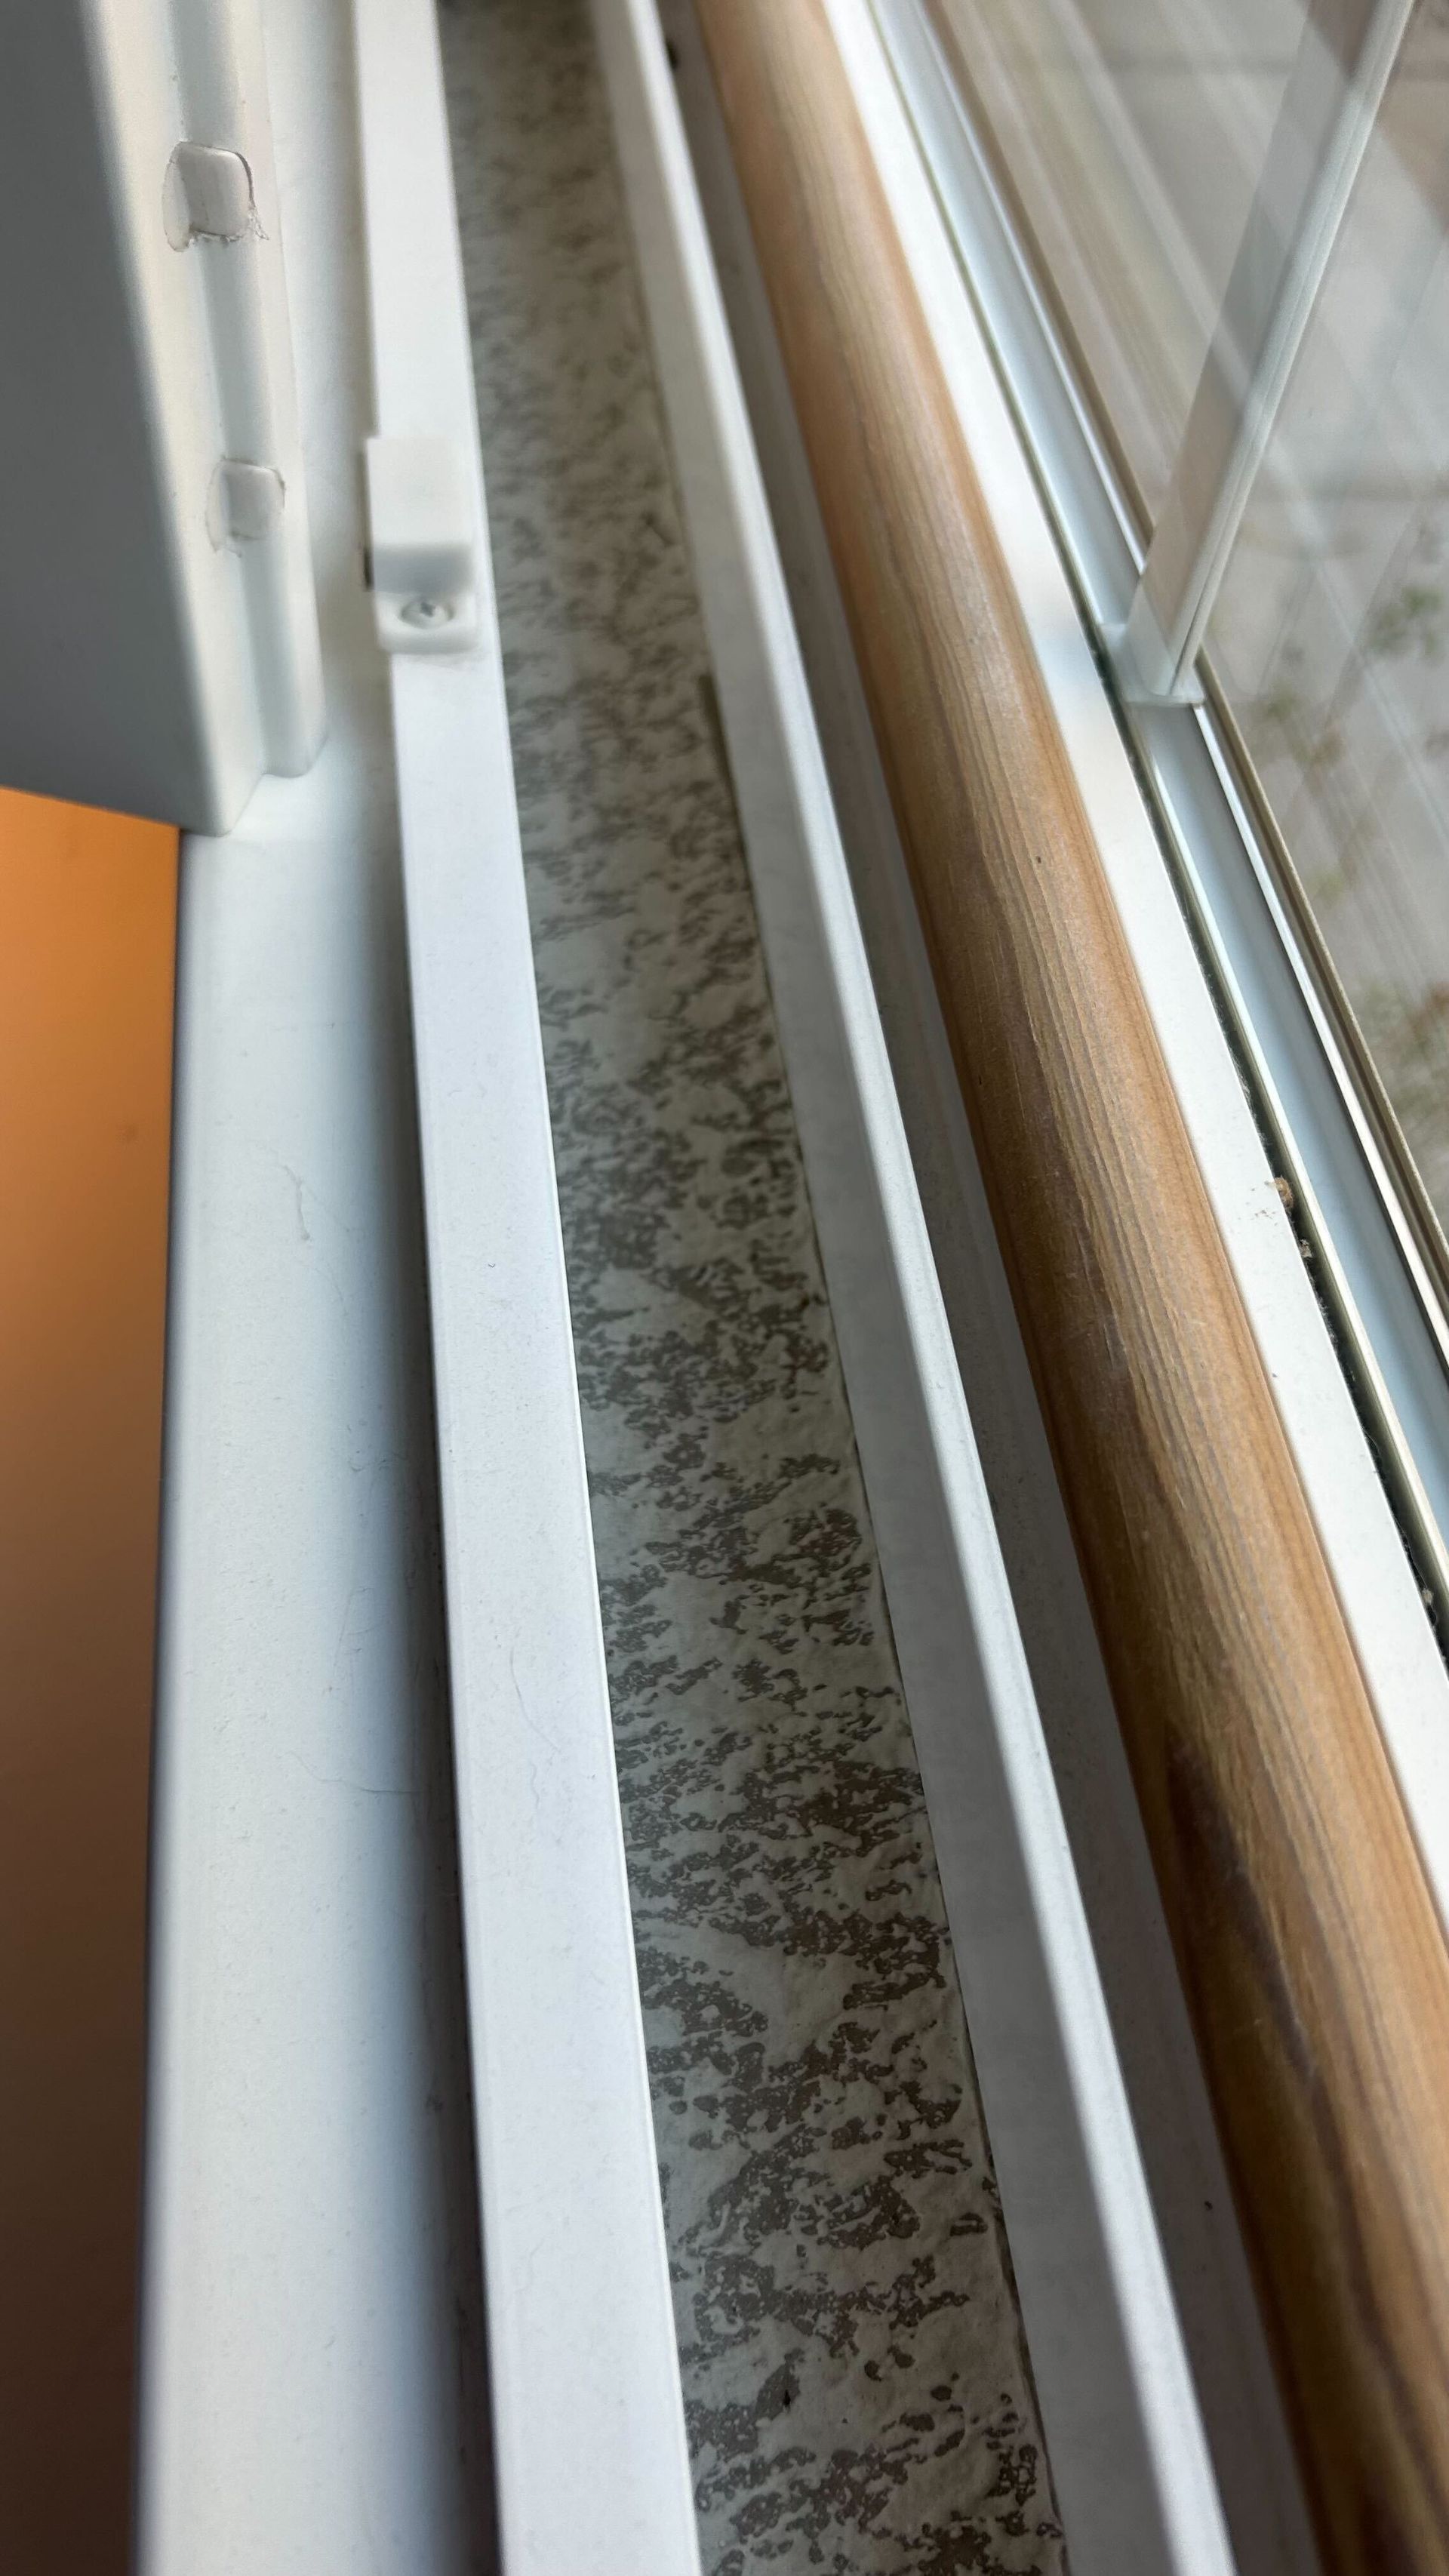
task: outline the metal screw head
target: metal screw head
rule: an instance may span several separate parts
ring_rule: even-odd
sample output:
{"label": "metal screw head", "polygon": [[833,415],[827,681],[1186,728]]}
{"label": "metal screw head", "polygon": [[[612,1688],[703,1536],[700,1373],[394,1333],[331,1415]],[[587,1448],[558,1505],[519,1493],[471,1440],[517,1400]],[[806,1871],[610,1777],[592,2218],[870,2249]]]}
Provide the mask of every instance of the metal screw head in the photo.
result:
{"label": "metal screw head", "polygon": [[453,604],[449,601],[418,597],[407,601],[398,612],[402,621],[415,628],[435,628],[452,621],[455,612]]}

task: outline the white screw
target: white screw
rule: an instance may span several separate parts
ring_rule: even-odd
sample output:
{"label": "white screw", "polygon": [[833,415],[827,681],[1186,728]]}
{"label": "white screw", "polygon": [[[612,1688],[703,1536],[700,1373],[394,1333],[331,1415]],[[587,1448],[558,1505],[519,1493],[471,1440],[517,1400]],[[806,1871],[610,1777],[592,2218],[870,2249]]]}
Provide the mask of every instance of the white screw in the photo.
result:
{"label": "white screw", "polygon": [[417,597],[404,604],[398,613],[402,621],[415,628],[435,628],[451,621],[456,613],[451,601]]}

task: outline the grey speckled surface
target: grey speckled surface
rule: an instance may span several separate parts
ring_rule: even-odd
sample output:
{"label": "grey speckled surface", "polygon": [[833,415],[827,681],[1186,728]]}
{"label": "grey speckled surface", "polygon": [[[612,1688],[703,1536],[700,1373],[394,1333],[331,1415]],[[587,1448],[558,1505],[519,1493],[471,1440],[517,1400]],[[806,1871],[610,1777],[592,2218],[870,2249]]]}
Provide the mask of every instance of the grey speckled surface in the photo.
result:
{"label": "grey speckled surface", "polygon": [[582,1395],[654,2103],[705,2564],[710,2576],[1058,2575],[1063,2566],[924,1808],[897,1675],[728,785],[720,770],[701,685],[708,667],[581,0],[454,0],[443,21],[508,684]]}

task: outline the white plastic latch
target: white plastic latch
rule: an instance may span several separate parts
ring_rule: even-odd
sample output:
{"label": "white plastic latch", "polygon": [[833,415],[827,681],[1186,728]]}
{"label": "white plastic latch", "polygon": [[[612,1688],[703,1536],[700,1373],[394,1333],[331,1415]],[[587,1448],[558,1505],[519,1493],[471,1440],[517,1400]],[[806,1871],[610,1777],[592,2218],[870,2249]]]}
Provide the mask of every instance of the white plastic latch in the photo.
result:
{"label": "white plastic latch", "polygon": [[460,442],[427,437],[378,437],[367,440],[366,453],[371,578],[378,637],[385,650],[460,652],[475,646],[478,634],[476,523],[468,458]]}
{"label": "white plastic latch", "polygon": [[183,141],[176,146],[166,171],[163,189],[163,221],[170,246],[183,251],[194,239],[233,244],[257,232],[257,223],[251,171],[246,159],[234,150]]}
{"label": "white plastic latch", "polygon": [[207,524],[214,546],[255,544],[271,536],[281,522],[285,500],[285,485],[276,468],[246,460],[222,457],[215,470],[208,498]]}

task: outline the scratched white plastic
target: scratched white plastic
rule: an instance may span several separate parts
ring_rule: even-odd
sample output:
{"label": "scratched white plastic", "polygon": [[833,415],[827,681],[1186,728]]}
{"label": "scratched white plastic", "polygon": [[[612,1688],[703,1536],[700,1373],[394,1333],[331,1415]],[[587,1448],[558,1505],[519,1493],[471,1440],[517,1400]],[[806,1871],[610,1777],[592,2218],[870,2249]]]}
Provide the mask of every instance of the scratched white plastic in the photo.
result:
{"label": "scratched white plastic", "polygon": [[[375,309],[367,314],[354,64],[346,9],[268,0],[267,38],[332,727],[309,776],[263,782],[231,836],[184,845],[157,1756],[137,2555],[139,2576],[476,2576],[495,2566],[494,2485],[506,2576],[697,2576],[697,2556],[633,1963],[568,1322],[496,636],[471,659],[387,664],[363,583],[362,444],[375,428],[439,430],[466,442],[482,541],[476,433],[430,10],[397,0],[362,25],[370,143],[389,163],[369,201]],[[424,1273],[410,1020],[416,1020],[432,1276]],[[448,1550],[445,1621],[437,1568],[439,1468]],[[447,1793],[452,1698],[460,1834]],[[455,1892],[465,1882],[467,1994]]]}
{"label": "scratched white plastic", "polygon": [[489,2562],[482,2302],[453,1852],[428,1353],[389,702],[362,573],[359,449],[370,420],[346,17],[311,0],[268,0],[270,68],[332,724],[321,758],[304,778],[264,780],[229,836],[183,843],[159,1676],[153,1801],[151,1990],[139,2427],[137,2576],[352,2576],[381,2566],[419,2576],[476,2576]]}
{"label": "scratched white plastic", "polygon": [[506,2576],[696,2576],[698,2555],[638,1997],[569,1316],[487,533],[472,367],[432,0],[354,0],[378,434],[458,440],[469,458],[477,526],[479,648],[473,653],[390,656],[426,1206],[469,2006],[481,2188],[499,2520]]}

